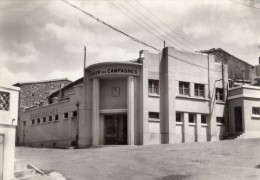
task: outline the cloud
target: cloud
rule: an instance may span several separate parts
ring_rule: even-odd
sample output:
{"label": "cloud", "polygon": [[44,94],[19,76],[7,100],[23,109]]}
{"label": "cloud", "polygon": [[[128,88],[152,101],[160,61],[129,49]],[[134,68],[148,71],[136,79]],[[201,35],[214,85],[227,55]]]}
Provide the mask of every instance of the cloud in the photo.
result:
{"label": "cloud", "polygon": [[56,70],[54,71],[45,78],[47,79],[52,79],[67,78],[70,80],[74,81],[82,77],[83,77],[83,66],[82,69],[77,69],[73,71],[68,71]]}
{"label": "cloud", "polygon": [[28,73],[26,72],[13,73],[10,71],[5,67],[0,67],[0,84],[11,85],[12,85],[18,82],[19,82],[36,81],[37,79]]}

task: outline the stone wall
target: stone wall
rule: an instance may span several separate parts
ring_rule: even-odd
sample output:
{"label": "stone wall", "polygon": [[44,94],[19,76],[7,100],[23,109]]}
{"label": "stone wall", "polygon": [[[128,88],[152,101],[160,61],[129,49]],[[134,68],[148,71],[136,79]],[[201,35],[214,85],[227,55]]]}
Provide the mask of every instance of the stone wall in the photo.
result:
{"label": "stone wall", "polygon": [[66,79],[61,79],[63,80],[55,80],[38,82],[20,83],[15,84],[15,86],[17,86],[21,88],[20,92],[19,103],[19,107],[29,107],[33,106],[37,103],[44,102],[48,102],[47,98],[52,92],[56,91],[62,87],[63,87],[72,82]]}
{"label": "stone wall", "polygon": [[255,68],[254,66],[247,63],[237,58],[225,51],[220,48],[216,49],[215,48],[210,50],[200,51],[203,53],[215,55],[215,61],[218,62],[223,62],[223,63],[228,65],[228,73],[229,79],[231,79],[235,81],[244,80],[248,80],[252,83],[254,83],[254,78],[256,77],[256,73]]}

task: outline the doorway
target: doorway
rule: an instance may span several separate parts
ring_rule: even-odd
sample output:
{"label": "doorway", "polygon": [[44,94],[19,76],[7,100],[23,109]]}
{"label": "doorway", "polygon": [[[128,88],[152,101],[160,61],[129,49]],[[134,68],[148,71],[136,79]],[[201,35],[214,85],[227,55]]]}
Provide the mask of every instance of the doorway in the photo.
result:
{"label": "doorway", "polygon": [[123,115],[105,115],[104,118],[104,144],[107,145],[126,145],[127,143],[127,117],[124,113]]}
{"label": "doorway", "polygon": [[0,133],[0,179],[2,180],[3,178],[3,166],[4,164],[3,165],[4,161],[4,156],[3,158],[4,154],[4,135],[1,135]]}
{"label": "doorway", "polygon": [[240,105],[239,107],[235,107],[234,109],[235,115],[235,131],[237,132],[241,132],[243,131],[242,116],[242,108]]}

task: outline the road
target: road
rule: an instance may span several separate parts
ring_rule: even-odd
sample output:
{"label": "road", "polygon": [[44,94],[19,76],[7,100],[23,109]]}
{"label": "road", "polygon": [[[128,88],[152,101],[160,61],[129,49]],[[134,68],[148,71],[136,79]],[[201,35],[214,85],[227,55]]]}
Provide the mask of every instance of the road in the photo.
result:
{"label": "road", "polygon": [[106,180],[148,180],[152,179],[159,180],[224,180],[255,180],[260,179],[260,139],[253,139],[249,140],[230,140],[217,142],[197,143],[193,143],[166,145],[134,146],[109,146],[94,148],[70,150],[68,149],[29,148],[25,147],[16,147],[16,158],[21,159],[36,166],[41,169],[49,172],[56,171],[62,173],[69,180]]}

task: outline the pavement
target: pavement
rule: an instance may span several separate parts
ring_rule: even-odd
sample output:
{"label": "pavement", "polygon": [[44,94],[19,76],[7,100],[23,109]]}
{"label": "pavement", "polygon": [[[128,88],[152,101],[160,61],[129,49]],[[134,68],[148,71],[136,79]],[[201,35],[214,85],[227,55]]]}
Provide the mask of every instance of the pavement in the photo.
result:
{"label": "pavement", "polygon": [[229,140],[216,142],[196,143],[192,143],[165,145],[133,146],[106,146],[84,149],[77,149],[73,150],[67,149],[56,149],[40,148],[16,147],[16,158],[24,159],[29,163],[34,165],[45,172],[58,172],[64,175],[67,180],[106,180],[104,179],[113,180],[181,180],[243,180],[256,180],[260,179],[260,139],[252,139],[248,140]]}

